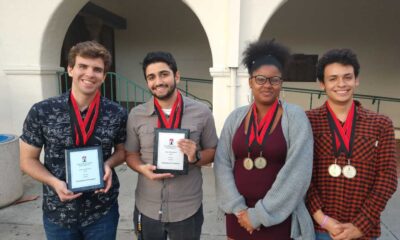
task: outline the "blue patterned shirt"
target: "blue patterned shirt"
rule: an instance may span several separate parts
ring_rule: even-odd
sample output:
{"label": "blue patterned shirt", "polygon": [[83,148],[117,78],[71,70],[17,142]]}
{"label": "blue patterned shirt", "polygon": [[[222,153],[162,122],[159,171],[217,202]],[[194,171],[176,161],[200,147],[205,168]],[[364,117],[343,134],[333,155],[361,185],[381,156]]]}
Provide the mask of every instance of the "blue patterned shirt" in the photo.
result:
{"label": "blue patterned shirt", "polygon": [[[28,144],[40,148],[44,147],[44,165],[47,170],[56,177],[64,181],[66,180],[65,155],[65,149],[74,147],[68,103],[70,91],[60,96],[47,99],[33,105],[26,118],[23,127],[23,132],[20,138]],[[117,201],[119,190],[119,180],[113,168],[112,187],[107,193],[96,194],[92,191],[83,193],[83,195],[69,202],[61,202],[57,194],[53,188],[47,185],[43,185],[43,211],[45,216],[52,222],[61,226],[67,227],[78,226],[87,226],[106,214],[109,210]],[[101,145],[103,152],[103,158],[105,162],[112,154],[112,148],[118,144],[124,143],[126,138],[126,130],[127,112],[123,107],[101,96],[100,105],[100,112],[92,138],[96,145]],[[83,118],[86,116],[87,110],[80,112]]]}

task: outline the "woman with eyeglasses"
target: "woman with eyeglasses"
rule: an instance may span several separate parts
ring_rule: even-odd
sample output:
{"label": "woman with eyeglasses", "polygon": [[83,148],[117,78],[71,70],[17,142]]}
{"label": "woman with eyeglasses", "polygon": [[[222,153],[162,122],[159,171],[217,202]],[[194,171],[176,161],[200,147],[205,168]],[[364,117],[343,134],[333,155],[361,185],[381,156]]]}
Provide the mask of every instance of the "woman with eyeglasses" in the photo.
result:
{"label": "woman with eyeglasses", "polygon": [[284,74],[290,55],[289,50],[284,46],[272,40],[270,41],[258,41],[250,44],[245,51],[243,62],[249,73],[249,84],[254,100],[250,105],[238,108],[231,113],[225,122],[217,148],[214,162],[215,166],[216,190],[218,204],[221,210],[226,213],[226,229],[228,239],[241,240],[258,240],[315,239],[312,220],[305,206],[304,199],[310,182],[312,171],[313,147],[313,137],[309,122],[303,110],[298,106],[279,100]]}

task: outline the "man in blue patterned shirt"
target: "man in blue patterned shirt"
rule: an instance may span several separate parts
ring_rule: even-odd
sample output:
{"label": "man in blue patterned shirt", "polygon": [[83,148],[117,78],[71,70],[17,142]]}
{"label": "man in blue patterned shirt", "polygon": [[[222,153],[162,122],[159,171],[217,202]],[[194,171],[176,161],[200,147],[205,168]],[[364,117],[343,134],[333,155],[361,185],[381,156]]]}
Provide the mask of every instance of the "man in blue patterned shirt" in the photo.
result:
{"label": "man in blue patterned shirt", "polygon": [[[127,111],[119,105],[101,96],[99,89],[104,81],[111,62],[111,54],[101,45],[92,41],[79,43],[70,49],[68,60],[68,73],[72,80],[72,86],[70,91],[57,97],[50,98],[33,105],[28,114],[24,123],[20,144],[20,164],[23,171],[37,180],[43,183],[43,221],[47,239],[68,239],[72,240],[83,239],[115,239],[119,216],[117,199],[119,190],[119,180],[113,168],[124,162],[125,154],[124,144],[126,137],[125,127],[127,119]],[[104,162],[104,188],[95,191],[75,192],[68,190],[66,182],[65,149],[79,150],[91,146],[101,146]],[[44,145],[44,164],[39,161],[41,150]]]}

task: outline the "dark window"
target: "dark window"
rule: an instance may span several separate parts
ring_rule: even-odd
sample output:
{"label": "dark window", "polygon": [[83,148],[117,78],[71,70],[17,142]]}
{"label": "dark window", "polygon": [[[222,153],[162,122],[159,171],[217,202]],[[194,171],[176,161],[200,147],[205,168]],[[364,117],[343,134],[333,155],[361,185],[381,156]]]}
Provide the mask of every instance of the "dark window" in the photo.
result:
{"label": "dark window", "polygon": [[289,64],[287,78],[285,81],[290,82],[315,82],[316,80],[316,66],[318,58],[318,55],[295,54],[294,55],[293,53],[291,62]]}
{"label": "dark window", "polygon": [[[114,33],[114,29],[127,29],[127,24],[125,19],[108,11],[108,10],[100,7],[90,2],[85,5],[75,17],[69,27],[64,39],[62,48],[60,65],[67,71],[68,62],[67,58],[71,47],[80,42],[91,40],[96,40],[107,48],[110,52],[112,56],[112,64],[110,67],[109,72],[115,72],[115,56]],[[105,87],[104,96],[114,101],[116,97],[116,89],[115,80],[111,81],[108,78],[105,82]],[[61,88],[62,92],[67,91],[71,85],[72,79],[65,74],[61,79]],[[96,24],[90,24],[90,20],[98,20],[93,22]],[[100,31],[92,31],[97,27]]]}

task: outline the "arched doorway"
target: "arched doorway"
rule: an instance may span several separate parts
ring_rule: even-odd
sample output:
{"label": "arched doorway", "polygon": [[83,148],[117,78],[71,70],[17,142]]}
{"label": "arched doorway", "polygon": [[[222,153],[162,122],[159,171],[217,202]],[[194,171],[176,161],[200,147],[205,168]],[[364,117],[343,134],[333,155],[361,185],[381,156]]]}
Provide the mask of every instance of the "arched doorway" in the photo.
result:
{"label": "arched doorway", "polygon": [[[116,60],[115,49],[115,29],[126,29],[126,19],[115,14],[89,1],[79,12],[75,17],[69,26],[64,39],[61,52],[60,62],[60,66],[67,70],[68,62],[68,53],[72,46],[80,42],[94,40],[105,46],[110,51],[113,60],[109,70],[111,72],[115,72],[115,64]],[[116,82],[110,79],[106,79],[104,83],[104,90],[103,92],[104,96],[112,100],[116,100]],[[59,79],[60,83],[60,90],[63,92],[67,91],[71,85],[71,78],[65,74]]]}
{"label": "arched doorway", "polygon": [[[115,71],[119,74],[145,88],[146,87],[141,68],[141,61],[147,52],[161,50],[169,51],[176,57],[181,76],[189,78],[210,80],[209,68],[212,64],[211,52],[207,37],[199,20],[189,7],[180,0],[162,1],[135,1],[121,0],[114,2],[97,0],[89,2],[105,9],[122,18],[126,19],[126,29],[120,28],[114,30],[114,57]],[[81,12],[87,1],[79,1],[81,4],[68,4],[64,2],[58,7],[49,23],[43,38],[41,60],[43,64],[58,62],[62,54],[66,55],[61,50],[64,39],[59,36],[65,36],[69,26],[79,23]],[[189,84],[190,93],[210,101],[212,100],[212,84],[199,84],[195,82]],[[46,39],[53,38],[50,44]],[[57,35],[53,34],[56,28]]]}

